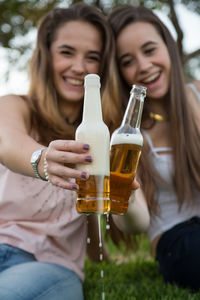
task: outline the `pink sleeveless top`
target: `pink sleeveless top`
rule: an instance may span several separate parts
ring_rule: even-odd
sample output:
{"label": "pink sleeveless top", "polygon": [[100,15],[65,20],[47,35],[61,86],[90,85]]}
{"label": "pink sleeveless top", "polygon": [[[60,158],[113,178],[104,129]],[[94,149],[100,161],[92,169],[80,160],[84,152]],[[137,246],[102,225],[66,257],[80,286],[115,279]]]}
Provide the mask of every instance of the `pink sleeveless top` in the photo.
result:
{"label": "pink sleeveless top", "polygon": [[84,276],[83,271],[86,247],[87,226],[86,217],[77,213],[75,206],[76,195],[74,191],[64,190],[44,181],[34,178],[21,175],[13,172],[0,164],[0,243],[6,243],[20,248],[34,254],[39,261],[45,261],[60,264],[72,270],[77,273],[79,277],[83,280]]}

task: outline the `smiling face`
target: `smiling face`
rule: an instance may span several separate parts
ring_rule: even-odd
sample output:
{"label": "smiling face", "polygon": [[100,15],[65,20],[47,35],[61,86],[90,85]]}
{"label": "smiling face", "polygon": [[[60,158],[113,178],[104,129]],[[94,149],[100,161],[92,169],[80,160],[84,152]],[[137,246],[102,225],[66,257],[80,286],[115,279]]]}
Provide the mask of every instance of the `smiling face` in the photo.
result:
{"label": "smiling face", "polygon": [[119,65],[122,75],[125,80],[130,86],[134,84],[142,85],[147,87],[147,94],[149,98],[156,99],[162,99],[167,93],[169,86],[169,80],[171,65],[169,54],[166,46],[163,40],[153,25],[147,22],[136,22],[128,25],[121,31],[117,39],[117,53]]}
{"label": "smiling face", "polygon": [[102,43],[101,33],[91,24],[81,21],[69,21],[63,25],[57,30],[55,38],[51,45],[50,50],[54,75],[54,81],[55,87],[61,99],[72,103],[79,102],[83,99],[84,91],[84,78],[86,74],[93,73],[98,74],[99,72]]}

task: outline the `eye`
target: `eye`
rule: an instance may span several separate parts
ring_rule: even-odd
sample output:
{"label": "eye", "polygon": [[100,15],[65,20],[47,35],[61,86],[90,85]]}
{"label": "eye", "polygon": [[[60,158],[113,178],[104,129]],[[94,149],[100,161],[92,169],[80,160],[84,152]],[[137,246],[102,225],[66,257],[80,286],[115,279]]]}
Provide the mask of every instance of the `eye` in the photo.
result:
{"label": "eye", "polygon": [[99,56],[89,55],[87,58],[88,60],[96,62],[100,62],[100,57]]}
{"label": "eye", "polygon": [[60,54],[69,56],[72,55],[72,54],[73,53],[68,50],[62,50],[64,51],[60,51]]}
{"label": "eye", "polygon": [[128,67],[134,64],[134,59],[124,59],[124,60],[120,62],[120,66],[123,67]]}
{"label": "eye", "polygon": [[148,55],[148,54],[152,54],[156,49],[155,46],[154,48],[150,48],[145,50],[144,53]]}

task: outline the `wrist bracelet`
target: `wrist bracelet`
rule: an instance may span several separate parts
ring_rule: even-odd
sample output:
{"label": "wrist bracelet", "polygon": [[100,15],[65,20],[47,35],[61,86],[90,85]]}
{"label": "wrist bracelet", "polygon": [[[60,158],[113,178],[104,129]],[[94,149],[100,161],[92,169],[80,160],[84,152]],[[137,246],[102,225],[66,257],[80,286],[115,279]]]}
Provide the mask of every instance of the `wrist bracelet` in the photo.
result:
{"label": "wrist bracelet", "polygon": [[42,148],[38,149],[32,153],[32,155],[30,161],[31,164],[36,177],[42,180],[46,180],[45,179],[41,177],[38,171],[38,165],[40,161],[42,154],[42,152],[47,148],[45,147],[40,147]]}
{"label": "wrist bracelet", "polygon": [[45,180],[48,182],[50,182],[47,170],[47,166],[46,155],[44,158],[44,170],[43,168],[44,172]]}

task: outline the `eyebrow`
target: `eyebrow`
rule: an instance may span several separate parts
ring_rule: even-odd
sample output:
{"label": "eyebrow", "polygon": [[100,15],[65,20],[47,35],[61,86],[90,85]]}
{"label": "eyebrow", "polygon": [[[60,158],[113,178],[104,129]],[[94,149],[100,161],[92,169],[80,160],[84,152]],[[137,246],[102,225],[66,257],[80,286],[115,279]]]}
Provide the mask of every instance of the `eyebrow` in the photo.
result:
{"label": "eyebrow", "polygon": [[141,46],[142,49],[148,46],[154,44],[152,45],[156,45],[158,43],[154,41],[148,41]]}
{"label": "eyebrow", "polygon": [[[154,41],[148,41],[142,45],[141,48],[142,49],[143,49],[148,46],[151,45],[155,45],[158,43]],[[128,54],[130,53],[125,53],[119,58],[119,62],[120,61],[124,58],[130,55]]]}
{"label": "eyebrow", "polygon": [[[60,49],[66,49],[74,51],[77,50],[75,48],[65,44],[63,45],[61,45],[57,48]],[[99,51],[94,50],[90,50],[89,53],[91,54],[95,54],[100,56],[101,54],[101,52]]]}
{"label": "eyebrow", "polygon": [[65,48],[70,50],[74,50],[76,49],[68,45],[61,45],[57,48],[60,49]]}

